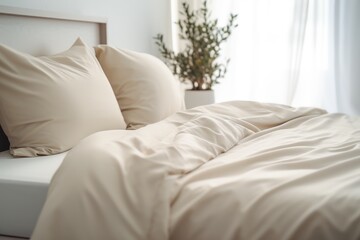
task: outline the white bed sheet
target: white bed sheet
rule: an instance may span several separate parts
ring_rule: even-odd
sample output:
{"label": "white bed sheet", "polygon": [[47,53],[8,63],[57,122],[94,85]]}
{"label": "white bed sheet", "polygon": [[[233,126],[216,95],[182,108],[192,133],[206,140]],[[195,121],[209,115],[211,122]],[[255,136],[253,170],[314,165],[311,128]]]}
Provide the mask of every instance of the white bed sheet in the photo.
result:
{"label": "white bed sheet", "polygon": [[49,184],[52,177],[62,162],[67,152],[55,155],[27,158],[13,158],[8,151],[0,152],[0,235],[6,235],[24,237],[30,237],[45,200]]}

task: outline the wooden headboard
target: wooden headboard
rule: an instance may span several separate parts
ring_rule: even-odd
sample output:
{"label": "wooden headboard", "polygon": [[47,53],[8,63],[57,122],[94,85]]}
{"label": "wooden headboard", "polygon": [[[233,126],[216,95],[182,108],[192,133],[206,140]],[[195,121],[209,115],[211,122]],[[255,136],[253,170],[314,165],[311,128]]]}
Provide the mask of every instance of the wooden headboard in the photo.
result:
{"label": "wooden headboard", "polygon": [[[71,46],[78,37],[81,37],[88,45],[93,46],[107,43],[107,19],[99,17],[79,16],[55,12],[51,12],[4,6],[0,6],[0,44],[4,44],[17,50],[31,54],[35,56],[46,55],[50,55],[65,51]],[[0,151],[8,150],[9,144],[7,139],[0,126]]]}

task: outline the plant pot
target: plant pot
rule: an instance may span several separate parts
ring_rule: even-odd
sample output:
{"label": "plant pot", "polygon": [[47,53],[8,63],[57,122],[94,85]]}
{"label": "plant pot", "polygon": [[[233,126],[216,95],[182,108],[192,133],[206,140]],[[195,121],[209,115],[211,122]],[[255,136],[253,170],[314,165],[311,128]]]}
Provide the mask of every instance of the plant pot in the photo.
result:
{"label": "plant pot", "polygon": [[211,104],[215,102],[215,95],[213,90],[186,90],[185,93],[185,104],[187,109],[193,108],[198,106]]}

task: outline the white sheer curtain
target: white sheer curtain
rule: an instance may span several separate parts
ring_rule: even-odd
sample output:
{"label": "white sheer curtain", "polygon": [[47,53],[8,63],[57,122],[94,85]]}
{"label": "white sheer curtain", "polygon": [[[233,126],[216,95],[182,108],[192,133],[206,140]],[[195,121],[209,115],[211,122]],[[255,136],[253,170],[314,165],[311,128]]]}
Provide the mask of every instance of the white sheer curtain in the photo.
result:
{"label": "white sheer curtain", "polygon": [[[360,72],[354,64],[359,65],[360,56],[358,44],[360,35],[357,25],[360,21],[360,1],[356,0],[208,0],[209,4],[212,10],[212,16],[218,18],[223,25],[227,21],[230,12],[238,14],[238,27],[232,36],[224,46],[224,56],[231,58],[227,75],[215,89],[217,102],[237,99],[279,103],[297,106],[312,106],[324,108],[332,112],[344,112],[360,116],[360,97],[359,90]],[[173,0],[173,16],[177,19],[176,12],[179,1]],[[187,0],[195,6],[201,4],[201,0]],[[173,36],[177,34],[175,29]]]}

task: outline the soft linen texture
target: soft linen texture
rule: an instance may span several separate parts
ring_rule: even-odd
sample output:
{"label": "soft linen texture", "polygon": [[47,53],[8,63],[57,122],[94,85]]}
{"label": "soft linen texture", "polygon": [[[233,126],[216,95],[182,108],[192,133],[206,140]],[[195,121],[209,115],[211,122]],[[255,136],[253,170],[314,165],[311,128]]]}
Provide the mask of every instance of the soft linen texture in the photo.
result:
{"label": "soft linen texture", "polygon": [[65,151],[71,148],[83,138],[97,131],[125,128],[125,124],[111,87],[97,60],[93,49],[78,39],[70,49],[62,53],[51,56],[36,57],[14,50],[0,44],[0,123],[10,142],[10,151],[13,156],[26,156],[49,155]]}
{"label": "soft linen texture", "polygon": [[231,102],[204,106],[176,113],[163,121],[149,125],[136,131],[108,131],[95,134],[85,139],[70,151],[51,182],[47,198],[33,235],[32,240],[68,240],[77,239],[176,240],[319,240],[360,239],[360,119],[340,114],[328,114],[319,109],[307,108],[295,109],[287,106],[249,102]]}
{"label": "soft linen texture", "polygon": [[180,87],[178,82],[164,63],[155,57],[148,54],[133,51],[114,48],[106,45],[100,45],[95,47],[96,55],[105,73],[109,80],[114,91],[120,108],[124,117],[128,129],[137,129],[146,125],[157,122],[180,110],[184,109],[184,102]]}

